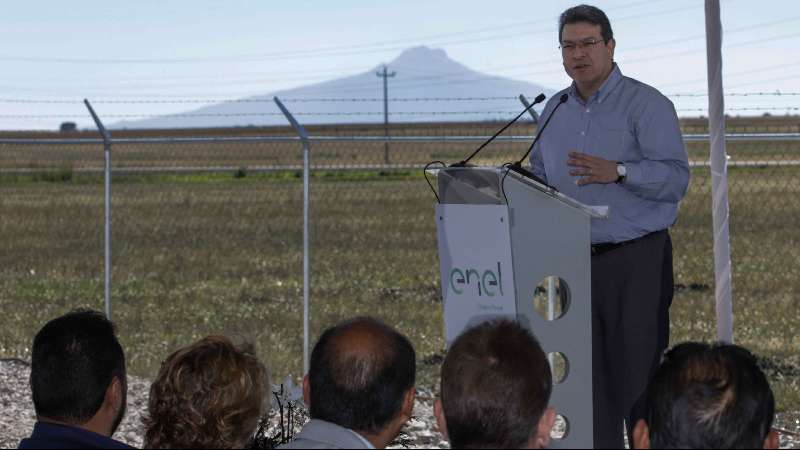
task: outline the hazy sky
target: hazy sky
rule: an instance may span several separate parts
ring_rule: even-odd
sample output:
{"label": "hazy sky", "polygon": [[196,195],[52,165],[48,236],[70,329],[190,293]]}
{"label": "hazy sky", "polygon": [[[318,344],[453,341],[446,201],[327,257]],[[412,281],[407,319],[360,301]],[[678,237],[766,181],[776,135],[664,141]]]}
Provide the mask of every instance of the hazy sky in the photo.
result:
{"label": "hazy sky", "polygon": [[[257,95],[362,72],[395,58],[404,48],[420,45],[445,49],[451,58],[479,71],[559,88],[568,84],[557,47],[557,16],[574,1],[376,0],[168,0],[107,0],[4,2],[0,26],[0,129],[52,128],[65,119],[44,115],[85,114],[79,104],[27,103],[18,100],[53,101],[97,100],[220,99]],[[672,98],[681,115],[700,115],[708,100],[701,96],[706,89],[704,1],[700,0],[608,0],[594,2],[609,14],[617,41],[616,59],[624,73],[654,86]],[[790,0],[723,0],[724,62],[726,104],[732,114],[800,113],[800,76],[800,54],[796,51],[800,36],[800,9]],[[104,104],[97,108],[101,114],[166,113],[190,109],[181,104]],[[751,94],[781,91],[783,96]],[[74,119],[84,126],[89,120]]]}

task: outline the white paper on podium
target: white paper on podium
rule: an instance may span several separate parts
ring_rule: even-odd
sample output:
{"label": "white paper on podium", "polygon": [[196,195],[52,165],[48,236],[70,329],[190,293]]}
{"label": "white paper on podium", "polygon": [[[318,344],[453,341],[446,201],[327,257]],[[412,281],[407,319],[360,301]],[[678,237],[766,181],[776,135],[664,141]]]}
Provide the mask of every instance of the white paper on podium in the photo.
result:
{"label": "white paper on podium", "polygon": [[501,317],[516,319],[517,312],[507,205],[485,205],[441,204],[436,207],[436,216],[442,292],[444,304],[445,335],[448,346],[465,328],[490,319]]}

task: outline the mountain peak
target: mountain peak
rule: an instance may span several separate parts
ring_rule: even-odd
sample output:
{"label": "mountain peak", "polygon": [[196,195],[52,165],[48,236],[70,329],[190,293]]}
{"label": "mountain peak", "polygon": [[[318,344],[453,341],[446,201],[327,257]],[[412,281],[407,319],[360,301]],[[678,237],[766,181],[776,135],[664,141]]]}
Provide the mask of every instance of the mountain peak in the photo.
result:
{"label": "mountain peak", "polygon": [[[462,100],[452,102],[436,101],[390,102],[392,122],[505,120],[509,110],[514,113],[521,107],[515,97],[521,94],[532,96],[543,91],[550,94],[554,91],[531,83],[486,74],[470,69],[450,57],[443,49],[417,45],[402,52],[392,61],[385,64],[394,75],[387,83],[390,98],[458,98]],[[383,63],[373,70],[299,87],[250,98],[267,99],[276,96],[283,98],[302,99],[307,101],[290,103],[291,112],[301,116],[305,124],[330,123],[369,123],[383,120],[381,102],[355,102],[350,99],[382,97],[384,81],[375,75],[383,68]],[[285,120],[276,107],[254,102],[224,102],[187,113],[203,115],[198,118],[166,117],[116,124],[115,128],[162,128],[205,127],[285,124]],[[479,99],[466,101],[466,97],[486,97]],[[341,101],[326,101],[329,99],[341,99]]]}
{"label": "mountain peak", "polygon": [[391,66],[422,67],[434,65],[449,64],[455,63],[448,56],[444,49],[432,48],[425,46],[417,46],[405,50],[393,61],[389,65],[391,69]]}
{"label": "mountain peak", "polygon": [[423,45],[423,46],[412,47],[405,50],[395,60],[406,59],[418,59],[422,58],[431,59],[447,59],[448,57],[445,50],[438,48],[431,48]]}

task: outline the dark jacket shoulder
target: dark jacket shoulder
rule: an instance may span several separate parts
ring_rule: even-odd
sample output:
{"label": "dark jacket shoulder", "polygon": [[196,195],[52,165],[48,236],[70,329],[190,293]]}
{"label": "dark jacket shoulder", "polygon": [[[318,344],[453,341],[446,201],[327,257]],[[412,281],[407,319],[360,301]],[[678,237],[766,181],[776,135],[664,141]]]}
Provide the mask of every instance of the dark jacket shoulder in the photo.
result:
{"label": "dark jacket shoulder", "polygon": [[123,443],[102,435],[85,430],[80,428],[42,422],[37,422],[30,437],[22,440],[19,445],[19,449],[30,449],[34,448],[49,449],[103,449],[103,448],[120,450],[133,448]]}

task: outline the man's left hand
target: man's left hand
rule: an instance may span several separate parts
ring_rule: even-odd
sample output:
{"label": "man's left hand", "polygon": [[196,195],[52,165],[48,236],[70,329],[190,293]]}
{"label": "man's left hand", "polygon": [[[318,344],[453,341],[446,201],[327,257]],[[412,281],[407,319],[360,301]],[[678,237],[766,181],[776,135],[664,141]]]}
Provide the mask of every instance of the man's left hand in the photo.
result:
{"label": "man's left hand", "polygon": [[584,153],[576,152],[569,152],[570,159],[566,162],[571,168],[570,175],[577,177],[581,177],[575,183],[580,186],[597,183],[602,184],[615,183],[619,176],[617,172],[617,163],[614,161],[610,161]]}

